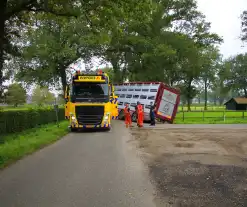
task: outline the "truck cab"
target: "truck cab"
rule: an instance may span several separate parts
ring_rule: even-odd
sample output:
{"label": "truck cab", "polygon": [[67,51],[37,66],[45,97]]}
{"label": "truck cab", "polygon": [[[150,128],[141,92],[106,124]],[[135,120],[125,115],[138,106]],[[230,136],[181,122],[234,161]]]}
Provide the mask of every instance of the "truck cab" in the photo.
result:
{"label": "truck cab", "polygon": [[112,103],[110,102],[110,98],[112,95],[112,88],[109,82],[109,78],[107,74],[103,72],[93,73],[89,73],[77,71],[72,77],[71,84],[67,86],[65,94],[65,98],[67,102],[65,106],[65,116],[69,121],[69,126],[71,131],[75,131],[79,129],[92,128],[100,128],[110,130],[111,126],[112,112]]}

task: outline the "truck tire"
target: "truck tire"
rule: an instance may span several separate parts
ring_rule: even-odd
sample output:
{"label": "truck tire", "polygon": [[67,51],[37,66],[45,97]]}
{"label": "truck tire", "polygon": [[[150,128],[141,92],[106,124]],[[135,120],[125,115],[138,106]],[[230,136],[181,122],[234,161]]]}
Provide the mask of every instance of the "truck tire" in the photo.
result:
{"label": "truck tire", "polygon": [[76,128],[70,127],[70,131],[73,132],[77,132],[79,130]]}

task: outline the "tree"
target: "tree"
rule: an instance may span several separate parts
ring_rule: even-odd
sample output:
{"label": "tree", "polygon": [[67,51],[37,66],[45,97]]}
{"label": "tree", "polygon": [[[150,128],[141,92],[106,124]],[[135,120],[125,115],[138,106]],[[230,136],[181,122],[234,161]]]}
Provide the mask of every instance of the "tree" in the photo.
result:
{"label": "tree", "polygon": [[227,84],[229,88],[237,90],[246,97],[247,97],[247,76],[246,78],[247,70],[247,53],[243,54],[240,54],[230,58],[225,62],[226,66],[228,66],[228,73],[227,80],[226,84]]}
{"label": "tree", "polygon": [[78,1],[74,0],[59,0],[55,1],[41,0],[40,1],[34,0],[2,0],[1,4],[0,13],[0,95],[3,90],[3,82],[5,79],[3,75],[3,66],[5,60],[12,56],[19,56],[22,47],[19,41],[24,31],[28,29],[27,27],[33,27],[36,19],[36,14],[43,13],[48,13],[55,16],[76,16],[76,11],[80,5],[79,6]]}
{"label": "tree", "polygon": [[220,59],[220,54],[218,48],[213,47],[209,47],[202,51],[203,61],[202,66],[202,70],[200,76],[204,86],[204,110],[207,110],[208,95],[208,91],[211,87],[212,89],[213,84],[216,79],[217,72]]}
{"label": "tree", "polygon": [[230,77],[230,66],[228,62],[229,61],[223,60],[218,63],[218,70],[214,81],[211,88],[212,92],[213,100],[215,105],[216,105],[218,100],[220,106],[221,105],[222,105],[224,101],[228,96],[229,93],[231,89],[230,84],[229,86],[228,81]]}
{"label": "tree", "polygon": [[65,101],[63,93],[62,94],[58,94],[57,99],[57,104],[60,105],[65,104]]}
{"label": "tree", "polygon": [[48,87],[43,87],[37,86],[34,90],[32,96],[32,102],[38,105],[49,104],[55,103],[54,102],[55,98],[54,94],[53,94],[49,91]]}
{"label": "tree", "polygon": [[246,10],[242,12],[241,17],[241,39],[244,43],[245,42],[247,41],[247,12]]}
{"label": "tree", "polygon": [[[60,82],[64,91],[67,83],[67,79],[66,70],[68,66],[79,58],[82,58],[86,62],[90,60],[93,56],[101,56],[106,49],[111,37],[111,33],[113,26],[118,32],[127,24],[126,22],[133,20],[138,15],[144,17],[148,8],[149,0],[145,0],[141,2],[137,0],[117,1],[113,0],[109,1],[99,0],[101,1],[91,1],[80,6],[80,15],[76,18],[69,18],[56,17],[48,15],[44,15],[39,18],[39,27],[28,34],[29,38],[30,44],[25,50],[25,63],[19,75],[19,79],[23,79],[30,82],[36,82],[42,85],[52,84]],[[35,57],[32,55],[35,51]]]}
{"label": "tree", "polygon": [[7,104],[12,105],[14,105],[16,107],[21,104],[27,103],[26,102],[26,97],[27,97],[25,89],[23,88],[21,84],[17,83],[16,83],[9,85],[8,90],[6,94],[6,100]]}

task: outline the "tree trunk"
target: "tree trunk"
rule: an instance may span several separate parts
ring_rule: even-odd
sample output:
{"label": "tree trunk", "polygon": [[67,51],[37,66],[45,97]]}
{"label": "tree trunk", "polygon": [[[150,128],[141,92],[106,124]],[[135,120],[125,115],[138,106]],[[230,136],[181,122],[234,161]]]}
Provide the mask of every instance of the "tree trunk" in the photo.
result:
{"label": "tree trunk", "polygon": [[223,105],[224,101],[224,98],[220,97],[219,102],[220,105]]}
{"label": "tree trunk", "polygon": [[191,95],[190,97],[191,91],[191,86],[192,80],[190,80],[188,84],[188,88],[187,93],[188,93],[187,98],[187,105],[188,111],[191,111]]}
{"label": "tree trunk", "polygon": [[3,72],[4,56],[4,44],[5,28],[5,16],[7,4],[7,0],[2,0],[2,2],[0,8],[0,99],[2,98],[3,90],[2,83],[3,85]]}
{"label": "tree trunk", "polygon": [[216,107],[217,103],[217,96],[215,94],[214,99],[214,104]]}
{"label": "tree trunk", "polygon": [[247,89],[245,88],[244,87],[244,93],[246,99],[247,97]]}
{"label": "tree trunk", "polygon": [[121,79],[121,83],[122,81],[123,83],[126,76],[127,68],[126,64],[123,69]]}
{"label": "tree trunk", "polygon": [[191,99],[189,98],[187,98],[187,110],[190,111],[191,111]]}
{"label": "tree trunk", "polygon": [[122,79],[121,74],[121,73],[118,62],[116,59],[117,58],[111,58],[111,63],[113,67],[114,77],[114,81],[112,82],[117,83],[121,82]]}
{"label": "tree trunk", "polygon": [[204,106],[204,110],[207,110],[207,103],[208,99],[207,94],[208,96],[207,92],[208,94],[207,87],[208,83],[207,85],[207,80],[208,79],[204,80],[204,99],[205,97]]}

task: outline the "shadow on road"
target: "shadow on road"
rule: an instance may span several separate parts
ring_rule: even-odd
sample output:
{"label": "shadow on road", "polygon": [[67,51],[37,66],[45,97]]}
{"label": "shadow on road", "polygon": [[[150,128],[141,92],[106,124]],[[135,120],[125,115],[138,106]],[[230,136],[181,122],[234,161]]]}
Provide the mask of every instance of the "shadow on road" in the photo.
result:
{"label": "shadow on road", "polygon": [[79,129],[76,131],[70,132],[73,133],[95,133],[108,132],[111,130],[107,129],[102,129],[92,128],[88,128],[86,129]]}

